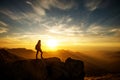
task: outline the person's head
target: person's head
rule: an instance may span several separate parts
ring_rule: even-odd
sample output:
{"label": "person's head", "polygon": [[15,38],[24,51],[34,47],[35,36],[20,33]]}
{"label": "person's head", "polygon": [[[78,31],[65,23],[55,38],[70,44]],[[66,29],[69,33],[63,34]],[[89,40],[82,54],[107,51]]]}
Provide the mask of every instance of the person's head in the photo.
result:
{"label": "person's head", "polygon": [[41,40],[38,40],[38,43],[41,43]]}

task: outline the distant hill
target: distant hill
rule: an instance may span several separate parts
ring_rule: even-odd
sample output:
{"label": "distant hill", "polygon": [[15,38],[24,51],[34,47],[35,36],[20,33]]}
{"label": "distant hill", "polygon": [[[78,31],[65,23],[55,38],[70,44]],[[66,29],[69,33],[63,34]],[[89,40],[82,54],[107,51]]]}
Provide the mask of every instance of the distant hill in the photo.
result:
{"label": "distant hill", "polygon": [[21,60],[25,59],[23,58],[11,53],[4,49],[0,49],[0,63],[5,63],[5,64],[13,62],[20,60]]}
{"label": "distant hill", "polygon": [[19,56],[23,57],[27,59],[35,59],[35,51],[31,50],[32,49],[20,48],[14,48],[10,49],[6,49],[7,51],[16,55]]}
{"label": "distant hill", "polygon": [[93,52],[89,52],[85,53],[77,52],[66,50],[60,50],[56,53],[58,53],[61,59],[62,58],[64,59],[68,57],[68,56],[73,58],[76,59],[84,61],[85,67],[86,76],[87,75],[97,75],[113,73],[120,73],[120,67],[119,69],[120,65],[119,63],[120,61],[120,51],[99,51],[94,53],[94,50]]}

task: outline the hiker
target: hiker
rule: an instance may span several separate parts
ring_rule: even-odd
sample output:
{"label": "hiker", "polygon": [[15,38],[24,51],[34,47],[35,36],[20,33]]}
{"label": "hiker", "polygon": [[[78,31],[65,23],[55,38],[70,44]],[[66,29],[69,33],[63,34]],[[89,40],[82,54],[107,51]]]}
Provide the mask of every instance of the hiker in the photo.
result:
{"label": "hiker", "polygon": [[38,59],[38,54],[40,51],[41,55],[41,59],[43,59],[42,55],[43,53],[41,47],[41,40],[39,40],[35,47],[36,51],[37,49],[36,55],[36,59]]}

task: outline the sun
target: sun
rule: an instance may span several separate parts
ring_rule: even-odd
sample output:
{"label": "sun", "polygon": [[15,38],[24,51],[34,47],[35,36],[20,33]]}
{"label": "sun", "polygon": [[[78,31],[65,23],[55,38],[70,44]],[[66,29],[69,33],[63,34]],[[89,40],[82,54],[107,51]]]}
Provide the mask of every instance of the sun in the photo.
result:
{"label": "sun", "polygon": [[56,48],[58,45],[58,41],[55,39],[51,39],[47,40],[47,41],[46,45],[50,48],[53,49],[51,48]]}

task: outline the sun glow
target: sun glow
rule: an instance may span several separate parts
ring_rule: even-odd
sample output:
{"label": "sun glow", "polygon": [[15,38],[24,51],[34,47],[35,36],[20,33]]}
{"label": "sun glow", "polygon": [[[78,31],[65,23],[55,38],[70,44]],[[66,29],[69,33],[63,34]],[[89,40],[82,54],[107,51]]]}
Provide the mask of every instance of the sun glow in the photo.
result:
{"label": "sun glow", "polygon": [[47,40],[46,44],[49,48],[54,49],[58,46],[58,41],[55,39],[51,39]]}

